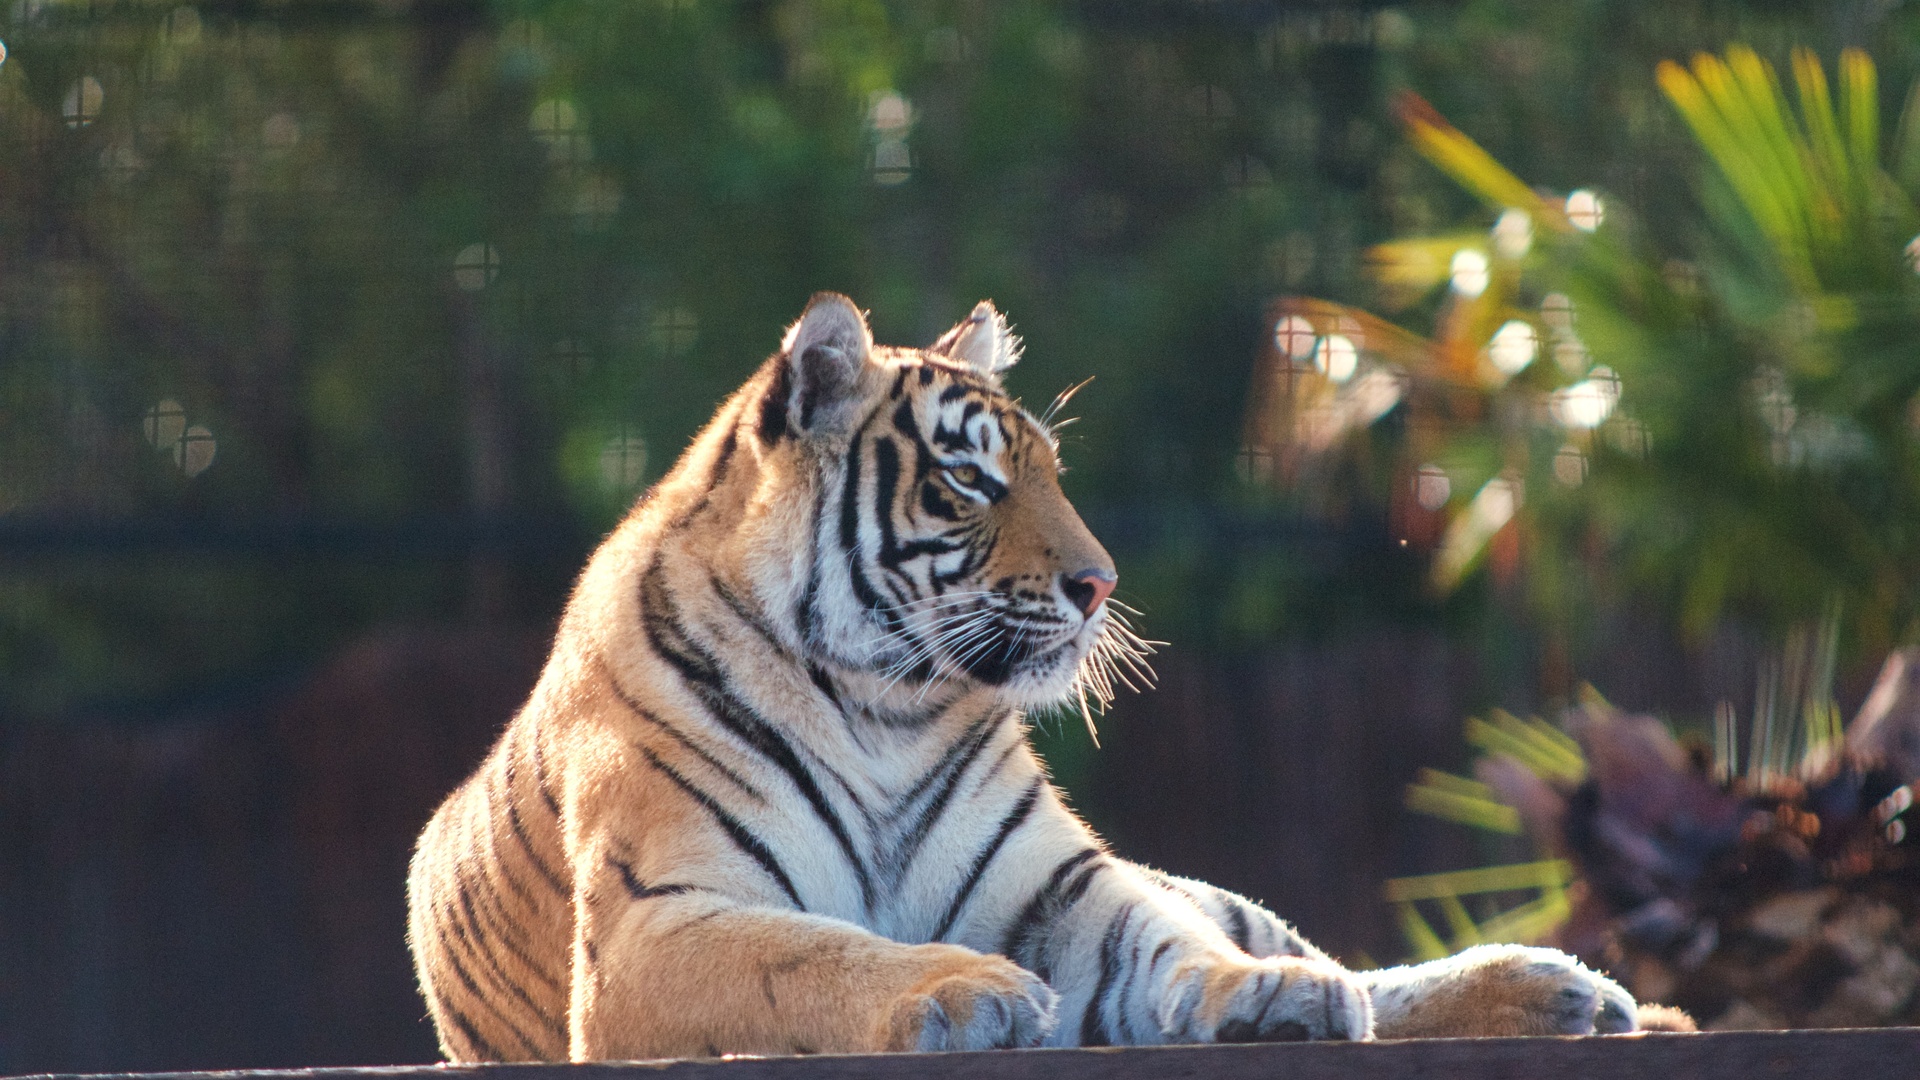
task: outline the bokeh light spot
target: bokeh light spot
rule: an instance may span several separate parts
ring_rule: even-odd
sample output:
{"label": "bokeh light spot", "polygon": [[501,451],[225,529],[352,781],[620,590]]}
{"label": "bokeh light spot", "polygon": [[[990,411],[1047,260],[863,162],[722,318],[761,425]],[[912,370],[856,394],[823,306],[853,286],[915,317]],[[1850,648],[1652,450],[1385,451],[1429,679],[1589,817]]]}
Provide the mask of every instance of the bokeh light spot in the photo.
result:
{"label": "bokeh light spot", "polygon": [[127,183],[147,164],[134,148],[123,143],[117,143],[109,146],[102,151],[100,158],[101,167],[109,179],[117,183]]}
{"label": "bokeh light spot", "polygon": [[1275,346],[1284,356],[1296,362],[1305,361],[1313,355],[1316,343],[1317,333],[1311,322],[1301,316],[1289,315],[1276,324],[1274,335]]}
{"label": "bokeh light spot", "polygon": [[869,108],[869,122],[875,130],[884,134],[903,136],[912,121],[912,109],[908,100],[895,91],[887,90],[874,95]]}
{"label": "bokeh light spot", "polygon": [[638,488],[644,479],[647,456],[647,443],[640,436],[623,434],[610,439],[602,449],[599,464],[602,479],[607,486],[618,491],[630,491]]}
{"label": "bokeh light spot", "polygon": [[1767,368],[1755,377],[1753,388],[1756,406],[1763,422],[1774,436],[1783,437],[1794,427],[1798,414],[1797,406],[1785,375],[1777,369]]}
{"label": "bokeh light spot", "polygon": [[1450,281],[1453,291],[1468,299],[1476,298],[1484,293],[1490,282],[1489,264],[1485,254],[1475,249],[1463,249],[1455,254],[1450,265]]}
{"label": "bokeh light spot", "polygon": [[214,461],[217,448],[215,437],[205,426],[194,425],[186,428],[174,446],[173,454],[175,463],[189,478],[194,477],[205,471]]}
{"label": "bokeh light spot", "polygon": [[875,146],[872,161],[872,174],[875,182],[884,186],[897,186],[910,178],[912,169],[911,153],[904,140],[896,138],[883,138]]}
{"label": "bokeh light spot", "polygon": [[1576,228],[1589,233],[1596,231],[1604,220],[1604,205],[1602,199],[1590,189],[1581,189],[1573,192],[1566,198],[1565,211],[1569,220]]}
{"label": "bokeh light spot", "polygon": [[1584,452],[1572,444],[1565,444],[1557,451],[1552,466],[1553,474],[1556,480],[1567,486],[1577,486],[1583,482],[1587,473],[1587,458]]}
{"label": "bokeh light spot", "polygon": [[1531,364],[1536,357],[1539,343],[1537,332],[1531,324],[1521,320],[1510,320],[1499,328],[1493,336],[1488,352],[1490,362],[1503,374],[1510,377],[1517,374]]}
{"label": "bokeh light spot", "polygon": [[1398,9],[1388,8],[1375,13],[1372,23],[1372,34],[1374,43],[1383,50],[1398,50],[1408,48],[1416,39],[1416,27],[1412,18]]}
{"label": "bokeh light spot", "polygon": [[77,80],[70,85],[62,104],[62,115],[68,127],[76,129],[90,125],[98,119],[104,103],[104,91],[100,82],[93,76],[89,75]]}
{"label": "bokeh light spot", "polygon": [[1350,379],[1358,368],[1358,349],[1350,339],[1344,335],[1332,334],[1322,339],[1314,352],[1314,363],[1317,370],[1335,383],[1343,383]]}
{"label": "bokeh light spot", "polygon": [[175,399],[165,398],[148,409],[142,421],[143,434],[148,442],[160,449],[170,449],[177,443],[186,430],[186,414],[183,406]]}
{"label": "bokeh light spot", "polygon": [[1509,260],[1520,260],[1530,251],[1533,238],[1533,230],[1530,216],[1524,210],[1508,209],[1502,213],[1491,230],[1491,237],[1495,250],[1500,256]]}
{"label": "bokeh light spot", "polygon": [[453,265],[453,273],[456,285],[464,291],[475,292],[486,288],[496,280],[500,269],[500,258],[493,246],[485,243],[475,243],[464,247],[456,254]]}
{"label": "bokeh light spot", "polygon": [[1568,386],[1554,393],[1550,400],[1550,410],[1555,420],[1564,427],[1577,430],[1590,430],[1596,428],[1606,420],[1617,400],[1617,386],[1610,387],[1606,380],[1588,379]]}
{"label": "bokeh light spot", "polygon": [[549,142],[577,128],[578,122],[577,111],[570,101],[555,98],[541,101],[533,109],[529,122],[529,130],[543,142]]}
{"label": "bokeh light spot", "polygon": [[1590,353],[1582,341],[1572,337],[1568,337],[1556,344],[1553,349],[1553,357],[1556,364],[1562,371],[1571,376],[1581,376],[1588,370],[1590,363]]}
{"label": "bokeh light spot", "polygon": [[573,103],[563,98],[550,98],[537,103],[530,116],[528,126],[532,135],[547,148],[549,161],[562,169],[590,161],[593,155],[584,126]]}
{"label": "bokeh light spot", "polygon": [[573,201],[571,209],[576,230],[582,232],[598,232],[609,226],[622,204],[623,196],[619,183],[610,177],[594,175],[582,181]]}
{"label": "bokeh light spot", "polygon": [[1414,487],[1416,499],[1422,507],[1430,511],[1436,511],[1445,505],[1451,496],[1451,482],[1445,470],[1436,464],[1429,463],[1419,467],[1414,478]]}
{"label": "bokeh light spot", "polygon": [[1610,409],[1618,403],[1621,391],[1621,381],[1617,373],[1610,367],[1603,365],[1593,368],[1588,379],[1594,383],[1607,399]]}
{"label": "bokeh light spot", "polygon": [[1574,305],[1569,297],[1561,293],[1552,293],[1543,298],[1541,310],[1543,322],[1556,334],[1571,333],[1574,321]]}
{"label": "bokeh light spot", "polygon": [[656,313],[650,323],[649,336],[655,349],[668,355],[676,356],[686,353],[698,339],[699,321],[695,313],[683,307],[675,306]]}
{"label": "bokeh light spot", "polygon": [[1632,457],[1643,459],[1650,453],[1650,437],[1645,425],[1638,420],[1616,412],[1605,426],[1608,443],[1622,453]]}
{"label": "bokeh light spot", "polygon": [[1271,170],[1263,161],[1251,155],[1242,155],[1228,162],[1224,170],[1224,178],[1229,187],[1242,192],[1271,187],[1273,182]]}

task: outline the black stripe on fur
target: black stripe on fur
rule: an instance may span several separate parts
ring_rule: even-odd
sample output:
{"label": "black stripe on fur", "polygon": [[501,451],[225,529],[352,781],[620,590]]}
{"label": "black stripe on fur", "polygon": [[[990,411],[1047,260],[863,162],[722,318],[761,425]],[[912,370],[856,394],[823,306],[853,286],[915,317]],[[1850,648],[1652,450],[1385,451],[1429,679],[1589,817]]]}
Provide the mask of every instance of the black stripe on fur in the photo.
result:
{"label": "black stripe on fur", "polygon": [[526,1048],[527,1057],[538,1059],[543,1056],[539,1046],[504,1014],[492,996],[485,994],[461,960],[459,953],[447,937],[447,928],[452,927],[457,938],[466,945],[468,951],[479,955],[457,923],[452,918],[452,909],[448,908],[443,914],[438,927],[438,942],[447,967],[467,990],[471,1000],[486,1008],[507,1032]]}
{"label": "black stripe on fur", "polygon": [[783,356],[778,362],[776,372],[760,402],[756,432],[762,443],[770,445],[785,437],[790,431],[788,420],[788,403],[791,393],[791,368]]}
{"label": "black stripe on fur", "polygon": [[556,818],[562,815],[560,804],[552,792],[540,743],[539,734],[537,730],[532,733],[530,756],[534,765],[536,789],[543,803]]}
{"label": "black stripe on fur", "polygon": [[1222,897],[1226,911],[1228,936],[1243,953],[1250,949],[1251,927],[1243,908],[1230,897]]}
{"label": "black stripe on fur", "polygon": [[1112,1025],[1102,1014],[1102,1006],[1119,973],[1121,946],[1134,912],[1134,905],[1129,904],[1116,913],[1102,937],[1100,949],[1100,969],[1095,988],[1086,1005],[1081,1024],[1080,1045],[1089,1047],[1112,1045]]}
{"label": "black stripe on fur", "polygon": [[953,748],[962,751],[948,766],[945,779],[932,794],[912,825],[895,848],[896,867],[901,874],[910,866],[918,851],[946,809],[962,777],[990,740],[996,729],[982,721],[977,722],[977,730],[968,732]]}
{"label": "black stripe on fur", "polygon": [[537,978],[551,988],[554,993],[564,995],[567,989],[560,980],[548,972],[531,955],[522,936],[522,928],[517,921],[510,918],[501,906],[498,890],[493,888],[490,880],[483,876],[474,884],[486,887],[480,890],[462,888],[461,897],[464,902],[478,892],[469,917],[478,916],[476,923],[484,928],[500,946],[504,948]]}
{"label": "black stripe on fur", "polygon": [[697,886],[673,883],[655,886],[648,886],[641,882],[631,864],[608,855],[606,860],[608,865],[617,872],[625,889],[632,899],[641,900],[677,895],[696,890]]}
{"label": "black stripe on fur", "polygon": [[[956,921],[992,860],[1006,841],[1032,814],[1044,783],[1043,778],[1036,778],[1028,787],[1018,802],[1002,820],[993,837],[977,854],[951,904],[932,936],[933,941],[943,940]],[[1071,864],[1095,853],[1091,850],[1063,865],[1063,869],[1071,869]]]}
{"label": "black stripe on fur", "polygon": [[782,658],[791,662],[795,659],[792,654],[778,638],[772,628],[747,600],[736,592],[715,574],[709,573],[709,584],[716,594],[734,615],[754,632],[771,649]]}
{"label": "black stripe on fur", "polygon": [[723,412],[721,422],[727,426],[727,432],[715,456],[703,485],[702,493],[696,502],[684,510],[666,526],[666,532],[671,533],[683,530],[710,505],[713,492],[723,484],[728,474],[732,458],[738,447],[739,434],[738,421],[739,407]]}
{"label": "black stripe on fur", "polygon": [[506,766],[506,778],[509,788],[503,801],[511,831],[539,876],[558,896],[567,897],[570,891],[565,881],[560,876],[535,849],[510,792],[512,779],[511,764]]}
{"label": "black stripe on fur", "polygon": [[456,876],[457,912],[465,921],[453,920],[455,909],[449,908],[446,913],[457,936],[484,965],[482,972],[493,984],[509,992],[531,1011],[537,1022],[562,1043],[567,1039],[565,1027],[548,1014],[500,964],[494,955],[488,938],[475,911],[466,883]]}
{"label": "black stripe on fur", "polygon": [[765,803],[765,796],[747,780],[673,725],[655,716],[638,703],[601,662],[599,666],[616,698],[632,713],[665,733],[683,748],[730,781],[756,802]]}
{"label": "black stripe on fur", "polygon": [[859,856],[842,819],[829,804],[816,781],[787,740],[732,691],[719,659],[692,640],[678,618],[678,609],[666,585],[661,564],[656,560],[643,579],[643,623],[649,642],[702,701],[716,721],[785,773],[840,846],[861,885],[863,900],[871,910],[874,889],[870,873]]}
{"label": "black stripe on fur", "polygon": [[468,1053],[462,1056],[488,1061],[502,1062],[510,1060],[509,1056],[483,1037],[471,1020],[448,1000],[445,994],[436,989],[434,993],[435,1003],[439,1011],[449,1018],[466,1041]]}
{"label": "black stripe on fur", "polygon": [[851,440],[844,474],[839,523],[839,538],[842,557],[846,560],[851,584],[858,602],[871,611],[884,614],[888,630],[896,630],[898,623],[889,606],[868,579],[859,557],[859,516],[858,505],[863,436],[865,432],[864,426]]}
{"label": "black stripe on fur", "polygon": [[[491,807],[503,804],[503,796],[495,790],[495,779],[492,770],[483,770],[479,775],[482,785],[477,789],[463,789],[461,797],[465,799],[467,848],[482,853],[490,862],[489,869],[493,877],[504,882],[519,899],[530,907],[540,908],[543,895],[537,897],[502,855]],[[476,818],[472,804],[476,797],[481,801],[480,815]]]}
{"label": "black stripe on fur", "polygon": [[643,745],[640,750],[651,764],[709,812],[734,843],[763,867],[801,911],[807,910],[791,880],[774,855],[761,840],[721,807],[711,796],[690,782]]}
{"label": "black stripe on fur", "polygon": [[[1066,911],[1083,895],[1092,878],[1105,864],[1095,859],[1101,854],[1098,848],[1087,848],[1059,864],[1044,884],[1034,894],[1008,929],[1000,953],[1033,971],[1044,980],[1048,976],[1028,960],[1027,953],[1037,932]],[[1069,884],[1069,876],[1077,872],[1077,876]]]}

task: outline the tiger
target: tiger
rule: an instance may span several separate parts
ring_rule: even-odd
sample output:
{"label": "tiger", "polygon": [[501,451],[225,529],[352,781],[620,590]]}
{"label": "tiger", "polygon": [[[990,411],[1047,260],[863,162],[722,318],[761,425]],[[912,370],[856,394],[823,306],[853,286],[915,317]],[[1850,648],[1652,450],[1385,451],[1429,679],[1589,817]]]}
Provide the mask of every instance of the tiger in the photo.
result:
{"label": "tiger", "polygon": [[1119,859],[1068,806],[1026,738],[1031,710],[1110,691],[1145,645],[1115,608],[1116,565],[1062,493],[1055,429],[1009,396],[1002,383],[1023,345],[989,300],[926,348],[876,346],[865,314],[842,294],[816,294],[778,346],[590,557],[567,602],[548,661],[526,703],[473,774],[442,803],[420,835],[408,872],[409,944],[441,1049],[451,1062],[587,1060],[1440,1036],[1610,1033],[1635,1030],[1636,1003],[1620,985],[1553,949],[1487,945],[1423,965],[1348,971],[1275,914],[1230,891]]}

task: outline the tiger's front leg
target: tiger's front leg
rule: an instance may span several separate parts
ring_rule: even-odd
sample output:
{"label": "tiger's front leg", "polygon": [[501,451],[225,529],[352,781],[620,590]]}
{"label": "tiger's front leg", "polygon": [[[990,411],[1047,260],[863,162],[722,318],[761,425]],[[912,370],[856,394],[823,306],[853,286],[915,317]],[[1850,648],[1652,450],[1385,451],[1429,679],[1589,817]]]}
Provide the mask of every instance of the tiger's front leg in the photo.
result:
{"label": "tiger's front leg", "polygon": [[631,865],[605,858],[579,888],[570,1013],[570,1057],[576,1061],[752,1053],[771,1054],[968,1050],[1038,1045],[1054,1028],[1056,994],[1039,979],[1004,958],[946,944],[905,945],[839,920],[742,902],[706,889],[636,880]]}
{"label": "tiger's front leg", "polygon": [[[1559,950],[1513,945],[1482,945],[1442,960],[1354,974],[1370,993],[1378,1038],[1613,1034],[1635,1031],[1638,1026],[1636,1002],[1621,986]],[[1287,923],[1253,902],[1207,883],[1143,870],[1154,881],[1190,901],[1229,935],[1237,946],[1255,956],[1298,955],[1326,958]]]}
{"label": "tiger's front leg", "polygon": [[1048,981],[1061,994],[1060,1023],[1050,1042],[1059,1045],[1120,1045],[1370,1038],[1373,1024],[1367,992],[1353,975],[1321,957],[1251,957],[1192,905],[1158,884],[1137,868],[1088,847],[1049,861],[1031,860],[1039,873],[1010,875],[1025,878],[1024,901],[1014,912],[1001,949],[1007,956]]}

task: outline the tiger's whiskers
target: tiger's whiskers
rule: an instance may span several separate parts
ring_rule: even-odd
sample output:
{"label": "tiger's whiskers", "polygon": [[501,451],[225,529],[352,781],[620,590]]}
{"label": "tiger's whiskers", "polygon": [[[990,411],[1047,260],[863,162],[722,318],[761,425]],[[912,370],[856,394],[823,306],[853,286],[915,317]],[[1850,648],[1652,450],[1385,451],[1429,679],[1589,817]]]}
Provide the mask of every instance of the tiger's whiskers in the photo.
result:
{"label": "tiger's whiskers", "polygon": [[1137,610],[1109,599],[1110,609],[1102,629],[1076,672],[1069,692],[1096,747],[1100,746],[1094,717],[1105,713],[1116,696],[1118,685],[1139,692],[1157,683],[1157,674],[1147,658],[1166,642],[1146,639],[1135,630],[1123,611],[1138,614]]}

